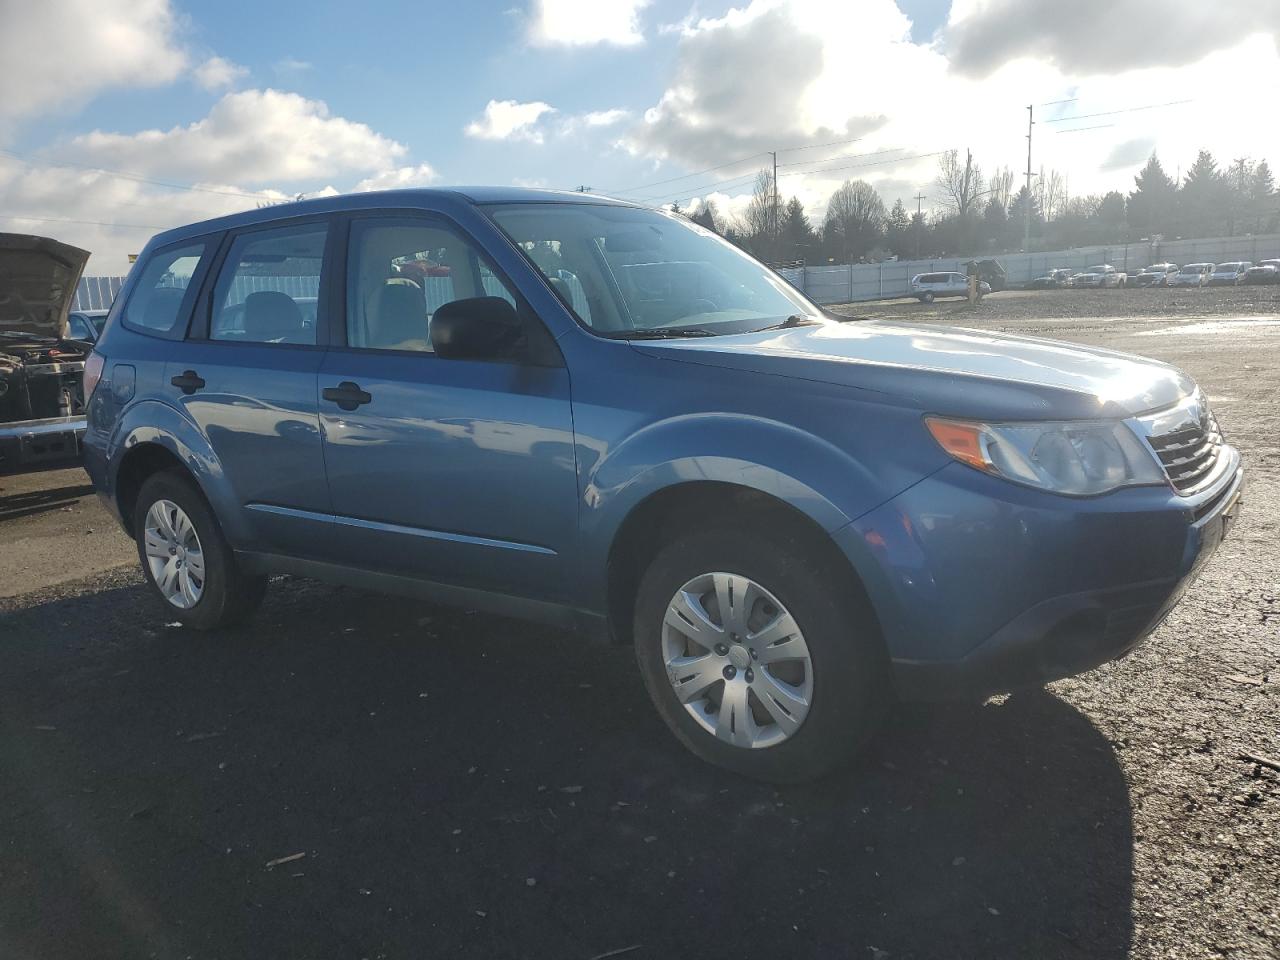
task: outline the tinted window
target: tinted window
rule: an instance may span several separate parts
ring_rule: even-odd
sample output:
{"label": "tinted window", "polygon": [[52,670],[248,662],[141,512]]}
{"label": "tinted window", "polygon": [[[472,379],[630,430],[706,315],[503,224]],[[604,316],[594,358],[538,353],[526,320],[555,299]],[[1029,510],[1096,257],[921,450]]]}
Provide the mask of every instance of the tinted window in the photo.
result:
{"label": "tinted window", "polygon": [[210,339],[246,342],[313,345],[317,342],[316,310],[327,230],[325,225],[307,224],[298,226],[242,234],[235,238],[221,269],[216,286],[210,328]]}
{"label": "tinted window", "polygon": [[784,280],[711,232],[677,216],[626,206],[568,203],[526,203],[490,207],[493,217],[545,277],[562,301],[572,308],[584,325],[617,336],[685,327],[706,334],[742,332],[767,327],[795,314],[820,320],[822,314]]}
{"label": "tinted window", "polygon": [[430,325],[435,312],[450,301],[478,297],[501,297],[516,307],[516,298],[501,279],[484,263],[474,245],[444,225],[428,221],[372,221],[356,221],[352,227],[348,265],[346,324],[348,345],[360,348],[431,352]]}
{"label": "tinted window", "polygon": [[95,334],[89,321],[81,315],[74,314],[70,316],[68,324],[68,331],[70,339],[85,340],[94,340]]}
{"label": "tinted window", "polygon": [[206,250],[206,243],[198,243],[155,253],[145,265],[122,314],[122,324],[145,332],[166,333],[173,331],[180,315],[187,290]]}

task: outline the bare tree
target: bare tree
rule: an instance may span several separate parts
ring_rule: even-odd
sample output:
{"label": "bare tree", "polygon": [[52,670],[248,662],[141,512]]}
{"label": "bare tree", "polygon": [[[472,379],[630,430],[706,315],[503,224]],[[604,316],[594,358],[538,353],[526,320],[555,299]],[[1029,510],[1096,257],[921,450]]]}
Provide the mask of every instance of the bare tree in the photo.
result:
{"label": "bare tree", "polygon": [[988,202],[993,201],[1002,209],[1007,211],[1013,194],[1013,187],[1015,176],[1012,170],[1006,166],[998,167],[989,179],[987,186],[987,194]]}
{"label": "bare tree", "polygon": [[973,161],[971,153],[966,150],[966,157],[963,162],[959,159],[958,150],[952,149],[944,153],[939,159],[939,170],[936,181],[943,205],[963,218],[974,212],[978,196],[982,193],[983,180],[980,166]]}
{"label": "bare tree", "polygon": [[775,205],[775,195],[773,178],[770,171],[762,169],[757,175],[751,199],[742,216],[744,233],[751,243],[754,250],[760,250],[770,246],[775,234],[777,221]]}
{"label": "bare tree", "polygon": [[1046,221],[1053,220],[1064,211],[1067,203],[1066,179],[1058,170],[1047,170],[1042,166],[1040,172],[1036,180],[1033,189],[1037,202]]}
{"label": "bare tree", "polygon": [[878,242],[883,232],[886,216],[884,203],[875,188],[865,181],[858,180],[844,182],[832,195],[829,201],[823,228],[824,237],[830,249],[836,250],[848,263],[862,256]]}

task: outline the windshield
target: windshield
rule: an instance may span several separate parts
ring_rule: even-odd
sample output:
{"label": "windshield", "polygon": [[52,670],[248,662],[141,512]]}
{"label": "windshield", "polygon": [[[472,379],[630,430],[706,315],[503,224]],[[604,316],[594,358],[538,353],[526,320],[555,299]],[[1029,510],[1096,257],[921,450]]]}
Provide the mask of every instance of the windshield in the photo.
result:
{"label": "windshield", "polygon": [[1239,270],[1240,264],[1233,262],[1217,264],[1216,271],[1219,272],[1235,272]]}
{"label": "windshield", "polygon": [[713,233],[676,216],[646,209],[598,204],[534,203],[490,206],[489,211],[499,226],[523,249],[565,303],[571,306],[583,324],[609,337],[699,335],[741,333],[771,327],[794,317],[821,322],[822,312],[778,276]]}
{"label": "windshield", "polygon": [[1088,267],[1085,272],[1090,273],[1103,273],[1107,271],[1107,267],[1103,265]]}

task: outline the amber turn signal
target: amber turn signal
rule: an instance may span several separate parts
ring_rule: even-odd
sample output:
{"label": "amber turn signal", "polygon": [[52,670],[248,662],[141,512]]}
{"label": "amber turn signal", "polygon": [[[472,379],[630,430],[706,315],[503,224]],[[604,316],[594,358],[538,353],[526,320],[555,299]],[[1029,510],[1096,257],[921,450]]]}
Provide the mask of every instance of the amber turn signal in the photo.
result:
{"label": "amber turn signal", "polygon": [[980,440],[982,430],[978,425],[929,417],[925,417],[925,423],[931,434],[944,450],[955,459],[986,472],[991,472],[991,465],[984,455]]}

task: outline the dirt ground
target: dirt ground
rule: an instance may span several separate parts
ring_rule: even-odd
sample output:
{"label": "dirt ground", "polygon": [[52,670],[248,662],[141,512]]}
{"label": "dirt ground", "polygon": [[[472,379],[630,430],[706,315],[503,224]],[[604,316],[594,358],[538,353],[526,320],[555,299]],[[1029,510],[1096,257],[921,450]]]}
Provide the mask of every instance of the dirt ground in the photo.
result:
{"label": "dirt ground", "polygon": [[845,312],[1056,337],[1147,354],[1179,364],[1202,383],[1250,475],[1240,523],[1172,617],[1129,658],[1039,692],[972,706],[899,708],[866,759],[845,775],[811,787],[777,790],[724,775],[683,754],[648,706],[629,651],[593,646],[543,628],[295,580],[277,580],[253,625],[232,633],[199,636],[174,625],[143,591],[131,546],[94,501],[79,470],[0,481],[0,958],[217,957],[845,958],[1274,957],[1280,954],[1280,774],[1240,755],[1280,756],[1280,288],[998,293],[979,306],[905,301],[849,306]]}

